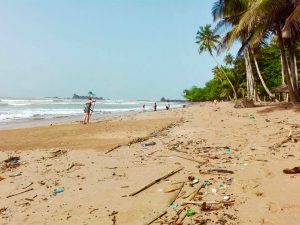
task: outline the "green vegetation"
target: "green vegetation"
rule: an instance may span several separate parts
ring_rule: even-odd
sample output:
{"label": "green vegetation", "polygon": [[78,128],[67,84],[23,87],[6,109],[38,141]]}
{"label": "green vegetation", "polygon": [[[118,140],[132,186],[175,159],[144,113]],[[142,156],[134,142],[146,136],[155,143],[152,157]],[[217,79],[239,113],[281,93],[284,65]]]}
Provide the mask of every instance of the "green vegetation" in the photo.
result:
{"label": "green vegetation", "polygon": [[[218,65],[212,71],[214,76],[213,79],[206,83],[205,87],[201,88],[194,86],[190,89],[184,90],[184,97],[191,101],[206,101],[216,99],[234,99],[246,96],[254,101],[258,101],[263,97],[267,97],[272,100],[282,95],[274,92],[274,88],[282,85],[287,87],[288,91],[288,95],[283,95],[285,97],[289,96],[289,100],[294,101],[300,101],[300,95],[298,83],[299,65],[299,58],[300,54],[297,48],[300,40],[300,1],[292,0],[217,0],[212,8],[212,12],[214,20],[217,24],[213,30],[210,25],[203,26],[199,29],[196,35],[199,55],[206,51],[213,57]],[[215,53],[223,52],[230,49],[235,40],[239,41],[242,46],[236,58],[230,55],[226,55],[224,59],[225,65],[220,65],[215,58]]]}

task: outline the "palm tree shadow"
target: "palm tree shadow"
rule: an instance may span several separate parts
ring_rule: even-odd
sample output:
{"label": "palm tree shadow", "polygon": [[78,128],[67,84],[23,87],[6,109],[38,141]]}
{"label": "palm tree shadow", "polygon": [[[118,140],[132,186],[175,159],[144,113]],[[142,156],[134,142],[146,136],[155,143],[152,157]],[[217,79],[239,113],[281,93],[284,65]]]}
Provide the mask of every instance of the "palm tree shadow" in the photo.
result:
{"label": "palm tree shadow", "polygon": [[269,113],[278,111],[293,110],[295,112],[300,112],[300,103],[274,103],[274,104],[266,106],[258,106],[256,107],[261,107],[264,109],[259,110],[258,113]]}

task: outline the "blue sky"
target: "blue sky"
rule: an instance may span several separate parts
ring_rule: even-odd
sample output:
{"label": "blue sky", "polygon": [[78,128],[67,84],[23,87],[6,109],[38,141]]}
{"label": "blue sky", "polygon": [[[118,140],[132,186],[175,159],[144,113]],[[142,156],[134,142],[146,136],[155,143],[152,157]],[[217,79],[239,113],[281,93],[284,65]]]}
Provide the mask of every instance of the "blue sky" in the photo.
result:
{"label": "blue sky", "polygon": [[31,97],[41,97],[50,96],[71,97],[74,93],[85,95],[90,90],[102,97],[116,99],[158,99],[162,97],[173,98],[182,98],[182,91],[194,85],[203,86],[212,76],[211,70],[215,65],[213,61],[208,54],[198,55],[195,40],[195,34],[199,26],[212,23],[211,8],[214,0],[42,0],[12,0],[8,1],[2,0],[0,6],[0,77],[1,81],[0,96]]}

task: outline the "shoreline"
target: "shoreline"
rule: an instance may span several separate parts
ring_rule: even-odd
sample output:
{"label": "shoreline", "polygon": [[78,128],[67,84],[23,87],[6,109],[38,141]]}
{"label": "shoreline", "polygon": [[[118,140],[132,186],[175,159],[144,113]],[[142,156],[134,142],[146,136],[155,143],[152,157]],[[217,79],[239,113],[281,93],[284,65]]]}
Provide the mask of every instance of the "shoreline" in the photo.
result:
{"label": "shoreline", "polygon": [[[220,103],[216,105],[210,103],[196,104],[190,107],[152,113],[142,113],[114,118],[101,122],[95,122],[86,127],[75,124],[56,125],[52,127],[39,127],[0,131],[0,138],[5,141],[0,144],[0,159],[2,171],[0,206],[8,209],[0,220],[4,224],[100,224],[111,224],[114,219],[116,224],[133,225],[146,224],[160,215],[155,221],[161,224],[168,224],[181,221],[182,225],[202,223],[222,224],[256,224],[297,225],[300,218],[298,211],[300,207],[299,174],[292,175],[284,174],[283,169],[299,166],[300,128],[299,105],[276,105],[242,109],[234,109],[232,103]],[[5,168],[2,162],[10,156],[20,156],[20,164],[14,168]],[[164,177],[173,171],[177,172],[153,184],[134,196],[130,196],[159,178]],[[188,207],[196,213],[191,216],[186,216]],[[6,197],[25,190],[31,190],[25,193],[11,197]],[[62,189],[63,193],[53,194],[53,189]],[[144,146],[144,142],[155,142],[155,145]]]}

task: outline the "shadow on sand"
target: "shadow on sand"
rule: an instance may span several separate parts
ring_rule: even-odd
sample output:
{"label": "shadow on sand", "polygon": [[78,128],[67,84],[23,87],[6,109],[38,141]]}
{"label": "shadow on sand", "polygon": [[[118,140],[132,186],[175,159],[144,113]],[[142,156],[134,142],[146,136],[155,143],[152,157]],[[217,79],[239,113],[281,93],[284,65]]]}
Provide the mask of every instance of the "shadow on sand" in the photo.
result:
{"label": "shadow on sand", "polygon": [[296,112],[300,112],[300,103],[274,103],[274,104],[258,106],[256,107],[260,108],[258,107],[263,108],[257,112],[259,113],[268,113],[277,111],[292,110]]}

